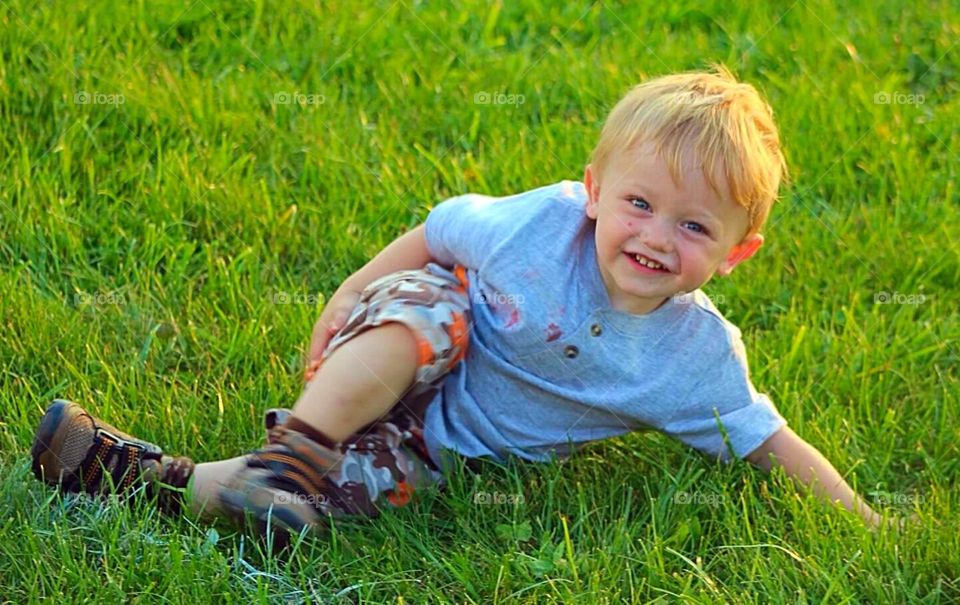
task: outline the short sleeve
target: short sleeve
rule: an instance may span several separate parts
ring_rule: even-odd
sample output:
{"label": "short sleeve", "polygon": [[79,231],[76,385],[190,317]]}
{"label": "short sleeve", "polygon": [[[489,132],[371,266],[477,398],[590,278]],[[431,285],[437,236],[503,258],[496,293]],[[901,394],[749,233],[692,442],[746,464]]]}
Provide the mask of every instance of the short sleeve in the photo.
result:
{"label": "short sleeve", "polygon": [[550,200],[544,188],[508,197],[494,197],[472,194],[456,197],[443,201],[432,209],[425,222],[425,234],[428,250],[433,258],[444,266],[462,265],[470,269],[478,270],[497,248],[536,219],[539,213],[543,212]]}
{"label": "short sleeve", "polygon": [[[739,335],[730,335],[725,354],[710,355],[710,365],[704,369],[702,377],[663,428],[664,432],[709,455],[729,461],[731,448],[736,457],[743,458],[751,453],[784,426],[786,422],[766,395],[757,392],[750,380],[745,351]],[[724,431],[729,439],[729,449],[724,440]]]}

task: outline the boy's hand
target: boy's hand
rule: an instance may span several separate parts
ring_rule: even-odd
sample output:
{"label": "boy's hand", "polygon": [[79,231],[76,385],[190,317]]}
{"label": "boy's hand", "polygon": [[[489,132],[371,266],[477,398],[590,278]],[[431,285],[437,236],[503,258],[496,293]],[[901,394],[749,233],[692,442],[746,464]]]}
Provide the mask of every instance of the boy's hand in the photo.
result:
{"label": "boy's hand", "polygon": [[746,457],[748,461],[768,472],[774,464],[781,466],[792,479],[813,489],[814,493],[827,502],[840,504],[846,509],[859,514],[869,527],[875,527],[883,523],[881,518],[860,496],[856,494],[833,466],[820,452],[797,435],[788,427],[783,427],[753,452]]}
{"label": "boy's hand", "polygon": [[896,514],[884,515],[873,510],[866,501],[856,494],[832,465],[819,451],[794,433],[790,428],[784,427],[770,438],[756,450],[747,456],[748,461],[768,472],[774,464],[782,466],[793,479],[812,488],[816,494],[829,503],[838,504],[851,511],[858,513],[868,527],[874,531],[883,528],[896,531],[915,530],[923,528],[923,521],[916,512],[911,512],[902,517]]}
{"label": "boy's hand", "polygon": [[313,329],[310,347],[306,362],[305,381],[309,381],[319,367],[321,356],[333,336],[341,329],[362,295],[354,290],[341,288],[330,299]]}

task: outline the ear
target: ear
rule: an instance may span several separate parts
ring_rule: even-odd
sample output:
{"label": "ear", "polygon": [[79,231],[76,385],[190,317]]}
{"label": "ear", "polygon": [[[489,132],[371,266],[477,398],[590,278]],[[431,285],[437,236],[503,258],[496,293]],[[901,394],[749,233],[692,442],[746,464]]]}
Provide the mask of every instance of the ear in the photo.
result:
{"label": "ear", "polygon": [[598,212],[600,188],[593,170],[592,165],[588,164],[585,168],[584,175],[584,185],[588,195],[588,200],[586,206],[586,213],[589,219],[597,219]]}
{"label": "ear", "polygon": [[737,265],[753,256],[761,247],[764,241],[763,236],[759,233],[749,235],[731,249],[726,258],[719,266],[716,273],[721,276],[726,276],[730,274]]}

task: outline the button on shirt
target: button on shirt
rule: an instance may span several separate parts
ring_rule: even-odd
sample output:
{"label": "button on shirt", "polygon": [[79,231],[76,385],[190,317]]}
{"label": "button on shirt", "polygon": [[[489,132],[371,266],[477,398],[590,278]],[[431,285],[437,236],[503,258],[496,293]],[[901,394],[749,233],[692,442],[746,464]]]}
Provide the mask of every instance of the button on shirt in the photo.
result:
{"label": "button on shirt", "polygon": [[425,438],[432,457],[439,462],[443,448],[471,457],[487,456],[502,460],[510,454],[536,461],[569,454],[575,445],[643,429],[660,430],[704,452],[727,459],[729,452],[719,426],[726,431],[733,454],[745,457],[786,423],[770,401],[751,385],[740,331],[723,317],[702,292],[667,300],[660,308],[641,316],[612,308],[597,265],[593,221],[585,215],[586,191],[581,183],[567,181],[509,197],[460,196],[436,205],[426,220],[426,241],[431,254],[440,264],[466,266],[473,319],[467,356],[445,379],[442,389],[425,413]]}

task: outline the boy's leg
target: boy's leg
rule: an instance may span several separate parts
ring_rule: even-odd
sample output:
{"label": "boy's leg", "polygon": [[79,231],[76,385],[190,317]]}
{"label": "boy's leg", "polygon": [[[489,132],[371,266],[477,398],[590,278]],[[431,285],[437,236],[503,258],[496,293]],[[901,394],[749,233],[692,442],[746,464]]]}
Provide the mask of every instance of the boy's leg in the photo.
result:
{"label": "boy's leg", "polygon": [[[325,361],[299,398],[293,410],[294,417],[328,438],[332,446],[375,421],[395,405],[414,380],[417,367],[416,340],[408,327],[397,323],[388,323],[362,333],[337,348]],[[75,406],[69,411],[70,418],[55,418],[52,427],[50,415],[63,415],[54,407],[41,425],[50,427],[37,437],[46,444],[35,453],[35,459],[43,450],[43,472],[48,478],[72,473],[81,465],[94,441],[98,424],[110,433],[132,442],[134,438],[84,413],[75,412],[80,406]],[[239,457],[200,464],[193,469],[189,495],[186,499],[192,512],[200,516],[215,516],[221,511],[216,495],[224,482],[246,466],[248,456]],[[108,459],[109,452],[105,449],[99,460],[90,460],[87,474],[91,476],[97,465],[135,464],[132,460],[122,460],[124,448],[120,446],[115,460]],[[138,469],[123,469],[119,484],[132,479]],[[151,475],[151,479],[165,480],[159,466]],[[159,449],[149,443],[148,450]],[[139,459],[136,464],[147,464]],[[187,485],[174,485],[183,489]],[[91,482],[91,491],[96,491]]]}
{"label": "boy's leg", "polygon": [[417,369],[417,340],[409,327],[399,323],[388,323],[358,335],[338,348],[324,361],[292,409],[294,417],[320,431],[335,443],[341,442],[361,428],[377,420],[397,403],[414,382]]}
{"label": "boy's leg", "polygon": [[190,511],[198,518],[211,518],[220,514],[220,507],[218,495],[225,479],[233,476],[246,466],[248,455],[228,459],[197,464],[194,470],[188,501]]}
{"label": "boy's leg", "polygon": [[[327,438],[331,447],[377,420],[392,408],[413,383],[417,369],[416,340],[409,328],[399,323],[389,323],[362,333],[337,348],[324,362],[308,384],[293,408],[295,429],[298,420]],[[218,493],[224,482],[246,466],[247,456],[196,465],[189,506],[196,515],[215,516],[219,511]]]}
{"label": "boy's leg", "polygon": [[423,413],[447,374],[463,359],[469,344],[470,309],[465,268],[457,267],[454,272],[432,264],[423,270],[399,272],[369,285],[345,325],[329,343],[320,368],[286,421],[270,429],[268,445],[247,458],[245,468],[228,480],[218,496],[223,511],[237,517],[250,514],[262,525],[271,521],[297,531],[327,516],[375,515],[381,506],[403,506],[415,490],[438,482],[443,477],[427,451],[423,434]]}
{"label": "boy's leg", "polygon": [[[222,491],[230,494],[228,512],[252,511],[261,521],[272,515],[292,527],[310,525],[317,514],[372,514],[382,495],[391,505],[405,504],[412,490],[440,478],[425,449],[421,415],[443,377],[464,357],[468,343],[469,307],[465,269],[458,267],[454,273],[430,264],[424,271],[401,272],[370,285],[344,328],[330,341],[320,369],[294,407],[294,415],[283,424],[270,429],[268,446],[249,455],[195,466],[191,459],[165,456],[159,447],[126,434],[92,416],[75,404],[59,401],[49,407],[39,426],[32,451],[34,472],[37,478],[71,492],[84,491],[93,494],[118,493],[143,484],[149,492],[160,493],[163,507],[179,511],[185,491],[194,512],[213,514],[223,511]],[[418,385],[408,402],[401,399],[411,383]],[[309,496],[306,501],[275,500],[278,493],[283,498]],[[400,401],[384,422],[374,422]],[[221,490],[223,480],[231,477],[231,490]],[[350,434],[365,426],[363,435]]]}

